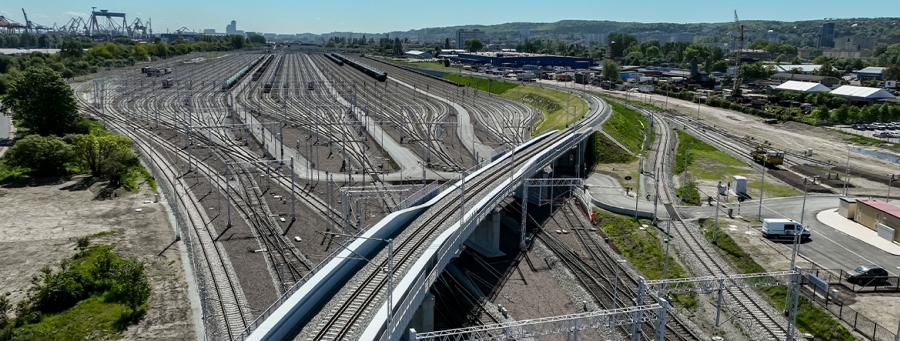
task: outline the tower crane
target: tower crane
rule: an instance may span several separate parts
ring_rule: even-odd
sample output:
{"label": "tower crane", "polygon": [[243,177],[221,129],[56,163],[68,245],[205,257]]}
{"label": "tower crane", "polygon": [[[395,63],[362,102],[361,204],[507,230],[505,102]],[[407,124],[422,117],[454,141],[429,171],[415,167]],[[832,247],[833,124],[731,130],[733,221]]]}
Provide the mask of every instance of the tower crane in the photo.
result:
{"label": "tower crane", "polygon": [[732,46],[735,46],[735,39],[738,44],[738,47],[735,52],[735,79],[731,95],[733,99],[742,97],[741,87],[742,79],[739,71],[741,60],[741,53],[743,49],[744,39],[744,26],[740,23],[736,10],[735,9],[734,16],[735,24],[733,34],[734,37]]}

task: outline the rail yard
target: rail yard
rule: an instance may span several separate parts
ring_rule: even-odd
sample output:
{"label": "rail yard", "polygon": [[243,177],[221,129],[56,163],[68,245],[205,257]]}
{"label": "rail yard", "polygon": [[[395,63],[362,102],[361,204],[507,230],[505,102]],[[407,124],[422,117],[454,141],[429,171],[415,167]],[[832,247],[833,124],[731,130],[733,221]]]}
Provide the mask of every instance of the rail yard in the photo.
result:
{"label": "rail yard", "polygon": [[[525,195],[526,180],[579,181],[589,176],[585,161],[592,135],[614,114],[612,108],[594,92],[542,82],[540,86],[572,95],[590,108],[586,114],[560,130],[535,131],[542,109],[351,50],[281,47],[196,55],[108,72],[101,77],[72,85],[81,112],[114,133],[130,136],[142,163],[152,174],[174,217],[176,240],[184,246],[191,293],[199,297],[197,338],[224,340],[301,340],[453,339],[479,328],[493,338],[545,339],[526,328],[510,331],[513,324],[545,323],[533,311],[555,311],[573,326],[554,332],[587,339],[706,340],[720,332],[672,299],[663,283],[670,278],[648,278],[626,263],[616,245],[593,223],[588,189],[559,186]],[[690,209],[680,204],[673,176],[678,139],[674,130],[681,130],[777,178],[782,183],[811,192],[834,193],[840,182],[831,178],[806,185],[804,175],[835,165],[794,150],[783,150],[678,113],[655,111],[610,98],[642,114],[656,138],[639,160],[641,190],[635,195],[634,218],[643,193],[666,213],[651,219],[666,246],[666,262],[670,243],[689,276],[680,289],[694,292],[699,303],[727,316],[728,336],[757,340],[802,339],[790,307],[778,312],[705,237]],[[800,274],[785,268],[783,273],[745,275],[767,278],[763,286],[784,285],[799,288]],[[523,292],[553,291],[526,304],[530,297],[509,297],[507,286]],[[550,287],[519,289],[519,277],[526,287],[531,280]],[[704,281],[718,281],[719,297],[714,288]],[[513,304],[502,308],[500,297]]]}

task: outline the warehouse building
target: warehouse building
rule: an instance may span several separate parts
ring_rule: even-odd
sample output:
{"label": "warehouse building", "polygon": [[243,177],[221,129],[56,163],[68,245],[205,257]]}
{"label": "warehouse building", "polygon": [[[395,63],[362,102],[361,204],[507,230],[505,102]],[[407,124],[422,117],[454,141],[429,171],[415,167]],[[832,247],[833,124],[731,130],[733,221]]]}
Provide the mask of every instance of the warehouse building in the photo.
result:
{"label": "warehouse building", "polygon": [[809,82],[793,81],[788,81],[775,87],[774,90],[779,92],[782,91],[797,92],[808,93],[829,92],[832,90],[825,85],[818,83]]}
{"label": "warehouse building", "polygon": [[888,100],[888,101],[896,99],[896,97],[884,89],[867,87],[844,85],[832,91],[831,93],[838,96],[846,98],[853,104],[873,104],[880,101]]}
{"label": "warehouse building", "polygon": [[886,232],[889,234],[893,233],[893,241],[900,241],[900,234],[896,234],[896,230],[900,230],[900,207],[894,205],[878,199],[857,199],[856,213],[853,218],[856,222],[869,228],[877,232],[881,235]]}
{"label": "warehouse building", "polygon": [[829,88],[833,88],[841,84],[841,80],[835,77],[825,76],[807,75],[781,72],[774,75],[770,77],[771,80],[781,82],[794,81],[819,83]]}
{"label": "warehouse building", "polygon": [[468,64],[489,64],[495,66],[520,67],[527,65],[568,67],[574,69],[587,69],[595,64],[592,58],[559,56],[519,53],[461,53],[456,56],[451,58],[452,61]]}
{"label": "warehouse building", "polygon": [[857,72],[857,80],[872,78],[879,80],[882,80],[883,73],[884,67],[867,67]]}
{"label": "warehouse building", "polygon": [[427,52],[419,51],[412,50],[412,51],[405,52],[405,56],[409,58],[420,59],[429,59],[434,58],[432,54]]}

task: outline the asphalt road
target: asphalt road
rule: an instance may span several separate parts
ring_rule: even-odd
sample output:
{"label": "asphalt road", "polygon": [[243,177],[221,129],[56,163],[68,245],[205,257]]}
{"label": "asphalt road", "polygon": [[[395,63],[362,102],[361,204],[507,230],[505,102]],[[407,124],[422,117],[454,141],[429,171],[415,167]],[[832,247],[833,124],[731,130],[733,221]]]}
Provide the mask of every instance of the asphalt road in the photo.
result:
{"label": "asphalt road", "polygon": [[[803,244],[800,250],[800,254],[823,268],[834,269],[851,269],[864,264],[876,264],[883,267],[894,275],[900,274],[900,257],[892,255],[822,223],[816,219],[816,214],[824,210],[835,209],[839,206],[839,196],[808,196],[806,204],[803,222],[810,227],[812,234],[811,241]],[[763,200],[762,218],[787,218],[799,221],[801,212],[803,208],[803,197],[789,197]],[[711,216],[713,209],[708,206],[702,207],[684,207],[679,210],[696,218]],[[754,202],[748,202],[741,205],[741,214],[746,217],[756,217],[758,210],[758,205]],[[735,210],[737,205],[732,205]]]}

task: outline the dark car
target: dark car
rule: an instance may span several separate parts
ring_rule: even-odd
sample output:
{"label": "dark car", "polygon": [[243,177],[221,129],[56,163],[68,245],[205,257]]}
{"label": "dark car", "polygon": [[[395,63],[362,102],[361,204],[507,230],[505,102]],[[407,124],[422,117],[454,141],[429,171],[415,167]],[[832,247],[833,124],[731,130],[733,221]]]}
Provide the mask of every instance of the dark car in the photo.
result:
{"label": "dark car", "polygon": [[860,284],[877,283],[881,283],[888,279],[889,275],[887,271],[878,265],[863,265],[865,266],[860,266],[853,270],[846,271],[844,275],[848,282]]}

